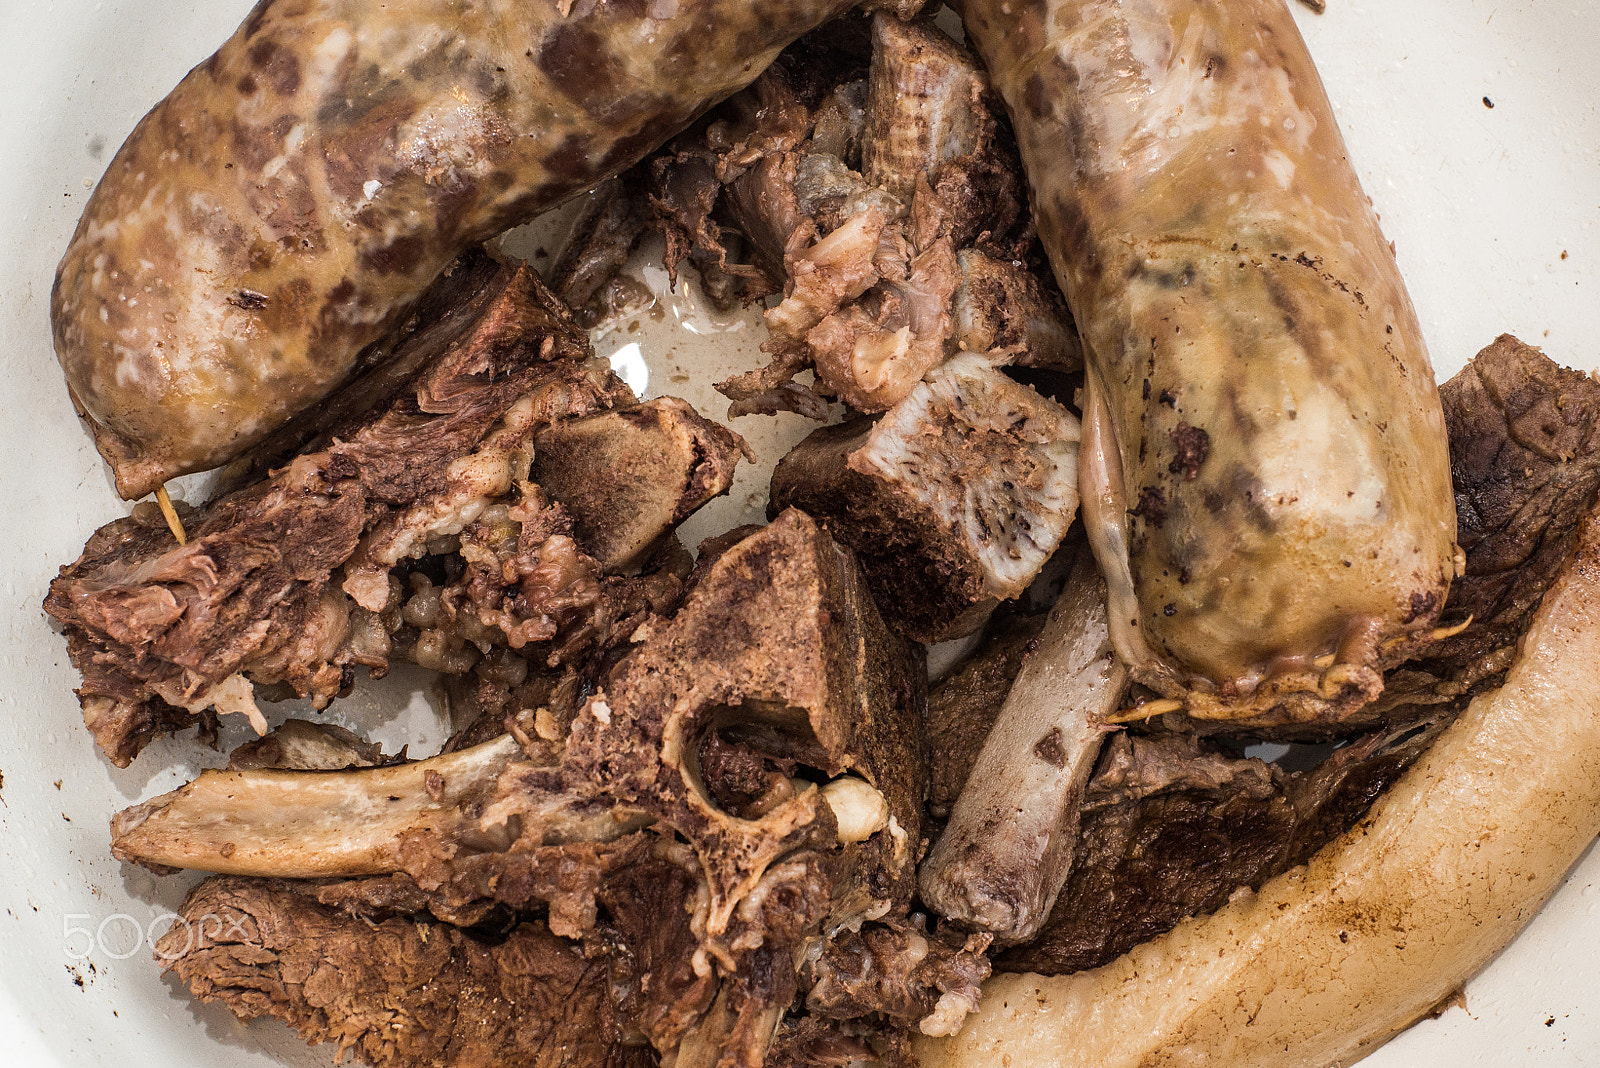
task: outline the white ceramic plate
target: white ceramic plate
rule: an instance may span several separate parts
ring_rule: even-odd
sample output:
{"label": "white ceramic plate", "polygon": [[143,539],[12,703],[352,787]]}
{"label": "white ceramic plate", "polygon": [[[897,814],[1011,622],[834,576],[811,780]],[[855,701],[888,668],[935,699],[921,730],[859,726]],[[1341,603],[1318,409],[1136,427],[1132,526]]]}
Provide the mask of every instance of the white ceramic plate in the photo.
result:
{"label": "white ceramic plate", "polygon": [[[116,771],[94,751],[71,694],[76,678],[38,607],[55,567],[74,558],[92,529],[125,511],[69,406],[51,350],[46,307],[54,267],[94,181],[137,119],[232,31],[250,0],[0,0],[0,356],[6,371],[6,417],[0,429],[3,630],[0,670],[0,1065],[57,1066],[323,1065],[332,1051],[309,1051],[273,1021],[246,1027],[218,1008],[199,1006],[155,971],[148,939],[189,883],[121,866],[107,855],[107,817],[116,809],[176,785],[218,757],[183,739],[156,744],[127,771]],[[1567,364],[1593,369],[1600,354],[1600,7],[1582,0],[1330,0],[1324,17],[1296,8],[1362,176],[1398,252],[1442,378],[1502,331],[1512,331]],[[1372,1068],[1600,1065],[1600,857],[1591,852],[1552,904],[1467,990],[1466,1003],[1412,1029],[1366,1062]],[[648,394],[680,393],[717,415],[704,384],[760,339],[755,327],[721,329],[680,299],[601,340],[605,353],[639,344],[649,366]],[[337,717],[390,743],[436,744],[444,732],[414,677],[342,704]],[[696,521],[701,535],[761,509],[762,479],[747,476],[730,499]],[[804,426],[749,418],[737,422],[771,463]]]}

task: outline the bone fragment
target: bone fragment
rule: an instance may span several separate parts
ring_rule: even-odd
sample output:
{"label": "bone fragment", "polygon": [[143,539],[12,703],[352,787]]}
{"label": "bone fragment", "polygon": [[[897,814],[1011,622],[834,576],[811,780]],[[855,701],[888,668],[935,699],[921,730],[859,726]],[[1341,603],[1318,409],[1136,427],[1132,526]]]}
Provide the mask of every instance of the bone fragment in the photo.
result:
{"label": "bone fragment", "polygon": [[918,875],[923,898],[940,913],[994,933],[999,943],[1027,941],[1043,924],[1069,872],[1084,787],[1102,743],[1105,717],[1116,710],[1126,688],[1126,671],[1112,650],[1105,609],[1105,586],[1091,560],[1081,556],[1034,649],[1026,659],[952,811],[950,821]]}
{"label": "bone fragment", "polygon": [[[204,772],[189,785],[118,813],[112,820],[113,856],[132,862],[229,874],[290,878],[348,877],[400,871],[404,836],[426,834],[447,842],[495,844],[494,827],[482,827],[478,813],[507,766],[526,759],[513,737],[505,736],[464,751],[392,767],[326,772],[269,770]],[[545,838],[605,840],[635,828],[608,808],[574,813],[549,805],[537,815],[549,823],[542,829],[524,812],[521,831],[545,830]]]}

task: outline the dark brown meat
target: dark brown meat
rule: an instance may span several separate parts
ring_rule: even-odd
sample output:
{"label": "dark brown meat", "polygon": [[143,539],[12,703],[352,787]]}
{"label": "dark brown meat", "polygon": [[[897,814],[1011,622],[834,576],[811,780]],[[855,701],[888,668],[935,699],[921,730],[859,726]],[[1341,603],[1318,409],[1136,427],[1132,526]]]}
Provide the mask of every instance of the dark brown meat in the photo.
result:
{"label": "dark brown meat", "polygon": [[1458,508],[1458,540],[1467,555],[1467,573],[1452,586],[1442,622],[1448,625],[1473,617],[1475,625],[1456,637],[1440,642],[1426,657],[1431,667],[1461,671],[1518,635],[1575,541],[1577,519],[1594,503],[1600,479],[1600,384],[1582,372],[1560,368],[1540,351],[1504,334],[1440,389],[1451,437],[1451,464]]}
{"label": "dark brown meat", "polygon": [[[115,762],[125,765],[152,734],[151,723],[182,723],[177,714],[149,714],[153,701],[197,713],[209,707],[247,712],[258,722],[248,683],[279,683],[324,705],[351,684],[357,665],[383,670],[388,662],[389,569],[421,539],[490,494],[504,493],[526,439],[547,422],[609,406],[627,394],[614,377],[586,366],[587,340],[525,265],[491,263],[479,252],[455,273],[483,283],[461,307],[444,309],[437,324],[413,324],[405,360],[422,369],[381,411],[362,416],[260,483],[232,492],[190,517],[188,545],[178,546],[141,515],[113,522],[90,539],[83,556],[53,581],[45,609],[66,625],[70,652],[86,676],[80,699],[96,739]],[[358,562],[368,566],[367,590],[352,582],[348,569]]]}
{"label": "dark brown meat", "polygon": [[[560,767],[522,769],[505,781],[506,816],[522,805],[536,810],[547,796],[586,796],[639,810],[673,826],[698,851],[713,891],[709,935],[717,938],[756,872],[785,851],[708,804],[676,744],[663,752],[670,739],[699,737],[709,728],[774,758],[797,761],[831,777],[851,772],[880,792],[903,835],[874,835],[856,863],[877,897],[904,902],[911,896],[911,848],[919,833],[926,767],[918,725],[926,698],[919,650],[886,631],[852,557],[807,516],[793,510],[724,551],[675,615],[618,666],[601,696],[590,701],[575,723]],[[767,819],[793,819],[797,844],[819,828],[819,801],[798,799]]]}
{"label": "dark brown meat", "polygon": [[605,963],[586,959],[581,949],[532,922],[519,923],[499,944],[478,943],[469,933],[448,925],[395,917],[375,923],[317,903],[289,884],[219,876],[200,884],[188,897],[173,928],[157,943],[156,956],[204,1001],[220,1001],[244,1020],[270,1015],[286,1021],[311,1043],[329,1042],[371,1068],[611,1068],[631,1061],[611,1012]]}
{"label": "dark brown meat", "polygon": [[[799,964],[825,949],[825,931],[854,929],[870,914],[892,924],[904,919],[910,903],[924,779],[920,724],[926,673],[917,647],[886,632],[850,556],[805,515],[793,512],[721,549],[672,619],[654,618],[638,628],[636,649],[616,663],[570,722],[560,724],[546,707],[509,717],[514,737],[398,768],[319,772],[209,772],[187,787],[124,812],[113,827],[122,857],[258,876],[316,878],[303,891],[319,902],[380,924],[414,912],[461,925],[487,924],[530,911],[546,915],[548,929],[607,961],[608,989],[627,1025],[684,1068],[710,1068],[718,1062],[756,1068],[802,988]],[[982,966],[972,951],[944,953],[945,970],[914,982],[950,986]],[[851,1003],[869,1028],[884,1026],[888,992],[876,1001],[865,991]],[[974,1006],[963,985],[950,1003],[935,997],[934,1015],[952,1025]],[[891,968],[919,963],[903,955],[880,965],[885,991],[897,990]],[[383,813],[352,827],[347,814],[359,809]]]}
{"label": "dark brown meat", "polygon": [[1366,736],[1304,773],[1286,773],[1259,760],[1230,757],[1186,734],[1142,738],[1120,735],[1110,744],[1086,796],[1079,839],[1068,880],[1046,924],[1034,941],[996,956],[995,969],[1060,974],[1095,967],[1168,930],[1187,917],[1215,911],[1240,887],[1258,888],[1270,878],[1303,861],[1354,823],[1427,747],[1452,716],[1443,711],[1426,727]]}
{"label": "dark brown meat", "polygon": [[861,419],[816,431],[783,458],[772,475],[770,509],[798,506],[826,520],[832,534],[859,554],[878,602],[897,630],[921,642],[945,641],[974,631],[999,602],[1021,596],[1059,546],[1077,511],[1078,421],[1067,409],[1007,377],[976,356],[965,354],[945,362],[875,423]]}

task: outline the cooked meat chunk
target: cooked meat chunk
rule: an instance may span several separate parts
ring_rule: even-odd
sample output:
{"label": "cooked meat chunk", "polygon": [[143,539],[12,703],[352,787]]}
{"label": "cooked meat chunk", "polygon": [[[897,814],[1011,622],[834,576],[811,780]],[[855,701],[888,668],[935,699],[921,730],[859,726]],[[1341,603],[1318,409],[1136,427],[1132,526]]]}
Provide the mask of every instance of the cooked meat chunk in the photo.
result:
{"label": "cooked meat chunk", "polygon": [[920,651],[886,631],[852,558],[809,517],[791,509],[765,528],[726,549],[694,588],[677,614],[621,662],[601,694],[591,698],[575,722],[559,766],[519,768],[502,780],[502,798],[485,815],[486,820],[538,814],[554,798],[584,797],[640,811],[672,826],[698,852],[710,889],[708,937],[721,938],[737,904],[768,865],[820,832],[832,839],[837,823],[822,794],[799,790],[752,824],[721,811],[687,763],[695,755],[682,744],[717,729],[725,740],[814,769],[825,777],[858,776],[884,797],[896,833],[877,833],[862,844],[855,865],[874,896],[894,903],[910,900],[912,852],[919,835],[926,766],[918,726],[925,697]]}
{"label": "cooked meat chunk", "polygon": [[637,406],[604,412],[552,426],[536,437],[533,478],[572,515],[576,542],[609,573],[636,568],[676,525],[712,498],[727,492],[737,460],[749,450],[736,434],[699,416],[689,404],[676,398],[661,398]]}
{"label": "cooked meat chunk", "polygon": [[498,264],[463,312],[446,313],[450,329],[417,328],[415,337],[437,340],[420,372],[382,410],[364,416],[261,482],[228,494],[193,517],[188,544],[180,546],[141,516],[115,521],[91,538],[83,555],[53,582],[44,607],[66,626],[70,653],[86,676],[79,697],[97,740],[114,762],[125,766],[160,726],[182,721],[154,707],[245,712],[263,729],[250,683],[279,683],[324,705],[351,684],[357,665],[384,670],[389,658],[389,569],[408,555],[424,553],[429,538],[453,536],[482,514],[488,499],[508,492],[536,431],[553,421],[610,406],[627,395],[620,381],[586,364],[587,341],[526,265]]}
{"label": "cooked meat chunk", "polygon": [[1240,887],[1258,888],[1270,878],[1301,862],[1350,826],[1423,752],[1451,717],[1443,713],[1425,727],[1365,736],[1307,772],[1289,774],[1259,760],[1231,757],[1188,734],[1142,738],[1120,734],[1109,747],[1086,793],[1079,838],[1068,880],[1038,938],[994,957],[995,969],[1059,974],[1095,967],[1168,930],[1187,917],[1216,910]]}
{"label": "cooked meat chunk", "polygon": [[[892,408],[930,370],[965,345],[994,359],[1075,369],[1082,359],[1058,291],[1036,255],[1013,145],[981,70],[963,48],[926,21],[905,23],[879,15],[871,24],[871,64],[865,71],[819,35],[796,44],[757,83],[724,106],[717,117],[677,139],[652,163],[653,198],[667,234],[669,269],[688,257],[717,285],[740,278],[748,300],[782,288],[784,300],[768,312],[770,365],[718,385],[734,402],[731,414],[790,410],[823,419],[830,396],[868,413]],[[732,234],[744,235],[754,264],[730,262]],[[792,380],[809,366],[817,373],[815,388]]]}
{"label": "cooked meat chunk", "polygon": [[1000,601],[1020,596],[1059,546],[1077,510],[1078,421],[1069,411],[991,368],[980,357],[964,355],[945,364],[874,424],[861,420],[816,431],[781,460],[772,477],[771,509],[797,506],[825,519],[832,534],[859,554],[881,608],[901,632],[922,642],[944,641],[974,631]]}
{"label": "cooked meat chunk", "polygon": [[[489,702],[525,685],[532,661],[536,674],[573,665],[592,684],[605,656],[649,616],[675,608],[685,570],[661,566],[627,578],[604,574],[605,567],[637,569],[677,521],[726,488],[742,442],[670,397],[634,409],[614,423],[582,420],[631,398],[618,379],[588,360],[588,340],[525,265],[494,264],[480,253],[451,276],[482,282],[463,310],[439,308],[440,324],[412,324],[407,360],[421,369],[383,408],[329,432],[284,467],[188,516],[192,540],[180,547],[142,512],[104,527],[53,584],[45,607],[66,625],[69,651],[85,676],[80,695],[87,723],[112,760],[125,766],[156,732],[184,726],[186,713],[243,712],[263,731],[253,687],[312,697],[320,708],[352,686],[358,666],[382,673],[395,658],[454,675],[477,670]],[[528,477],[534,457],[548,444],[551,485],[572,493],[579,520]],[[581,421],[571,436],[538,436],[570,420]],[[573,535],[591,537],[607,559],[596,561]],[[611,521],[625,513],[634,524],[624,531]]]}
{"label": "cooked meat chunk", "polygon": [[631,1062],[611,1012],[605,962],[586,959],[581,949],[532,922],[519,923],[499,944],[482,943],[451,925],[395,917],[377,923],[319,904],[289,884],[220,876],[203,882],[189,895],[173,928],[157,943],[157,956],[203,1001],[220,1001],[244,1020],[270,1015],[286,1021],[311,1043],[333,1042],[341,1059],[347,1052],[371,1068],[413,1068],[424,1065],[466,1068],[604,1068]]}
{"label": "cooked meat chunk", "polygon": [[[380,925],[412,912],[470,926],[513,911],[543,910],[551,933],[585,943],[590,959],[604,957],[614,1012],[681,1068],[711,1068],[721,1060],[757,1068],[802,989],[801,963],[827,953],[828,932],[854,931],[869,915],[898,930],[911,902],[925,773],[919,724],[926,691],[919,649],[885,630],[850,555],[808,517],[794,511],[720,549],[674,617],[653,622],[564,729],[540,713],[514,717],[512,735],[416,763],[333,772],[207,772],[188,786],[122,813],[114,823],[118,855],[145,863],[320,880],[303,893]],[[887,954],[873,979],[833,1006],[861,1034],[891,1027],[913,991],[932,1027],[953,1027],[973,1006],[982,946],[946,946],[921,971],[918,953]]]}
{"label": "cooked meat chunk", "polygon": [[[1071,971],[1098,965],[1194,914],[1214,910],[1239,886],[1256,886],[1307,857],[1352,825],[1423,750],[1478,688],[1493,684],[1504,671],[1560,554],[1600,488],[1600,465],[1587,458],[1600,408],[1600,388],[1585,376],[1561,370],[1536,350],[1502,337],[1442,389],[1456,475],[1458,516],[1468,567],[1452,593],[1451,612],[1476,616],[1460,635],[1441,639],[1421,659],[1388,673],[1386,698],[1375,711],[1391,723],[1359,735],[1310,770],[1291,773],[1229,752],[1191,735],[1119,736],[1106,751],[1086,792],[1085,813],[1072,875],[1039,939],[995,958],[997,969]],[[993,702],[976,703],[981,720]]]}
{"label": "cooked meat chunk", "polygon": [[978,1003],[981,982],[989,976],[989,966],[982,954],[988,943],[987,936],[974,936],[953,944],[902,921],[864,924],[859,931],[843,931],[831,940],[810,969],[810,987],[806,995],[806,1008],[819,1016],[836,1019],[856,1019],[877,1013],[901,1027],[914,1027],[926,1034],[949,1034]]}
{"label": "cooked meat chunk", "polygon": [[1081,344],[1059,291],[1045,282],[1046,277],[1017,260],[1000,260],[975,248],[964,248],[957,254],[961,281],[953,296],[952,311],[957,345],[964,351],[987,354],[993,360],[1007,359],[1018,365],[1067,372],[1080,370],[1083,363]]}
{"label": "cooked meat chunk", "polygon": [[1577,534],[1577,519],[1594,503],[1600,480],[1600,384],[1582,372],[1560,368],[1540,351],[1504,334],[1440,389],[1450,433],[1452,474],[1457,493],[1459,542],[1467,556],[1467,573],[1453,584],[1442,621],[1447,625],[1473,617],[1475,626],[1438,644],[1425,658],[1433,665],[1461,669],[1493,650],[1511,645],[1510,635],[1519,635],[1561,563],[1567,559]]}

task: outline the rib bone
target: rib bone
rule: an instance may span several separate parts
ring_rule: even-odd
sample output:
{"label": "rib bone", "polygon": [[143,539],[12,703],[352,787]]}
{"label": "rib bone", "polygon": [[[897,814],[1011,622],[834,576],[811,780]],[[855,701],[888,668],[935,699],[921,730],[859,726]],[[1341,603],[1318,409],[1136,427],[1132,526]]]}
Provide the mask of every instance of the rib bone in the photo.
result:
{"label": "rib bone", "polygon": [[[463,751],[398,766],[331,772],[269,770],[205,772],[184,787],[121,812],[112,819],[113,855],[125,861],[230,874],[291,878],[352,877],[403,870],[400,853],[407,836],[428,835],[453,844],[494,843],[496,827],[484,825],[479,815],[505,768],[527,759],[511,735]],[[522,833],[542,831],[545,840],[608,840],[636,828],[640,822],[609,808],[547,807],[539,811],[536,828],[523,813]]]}

